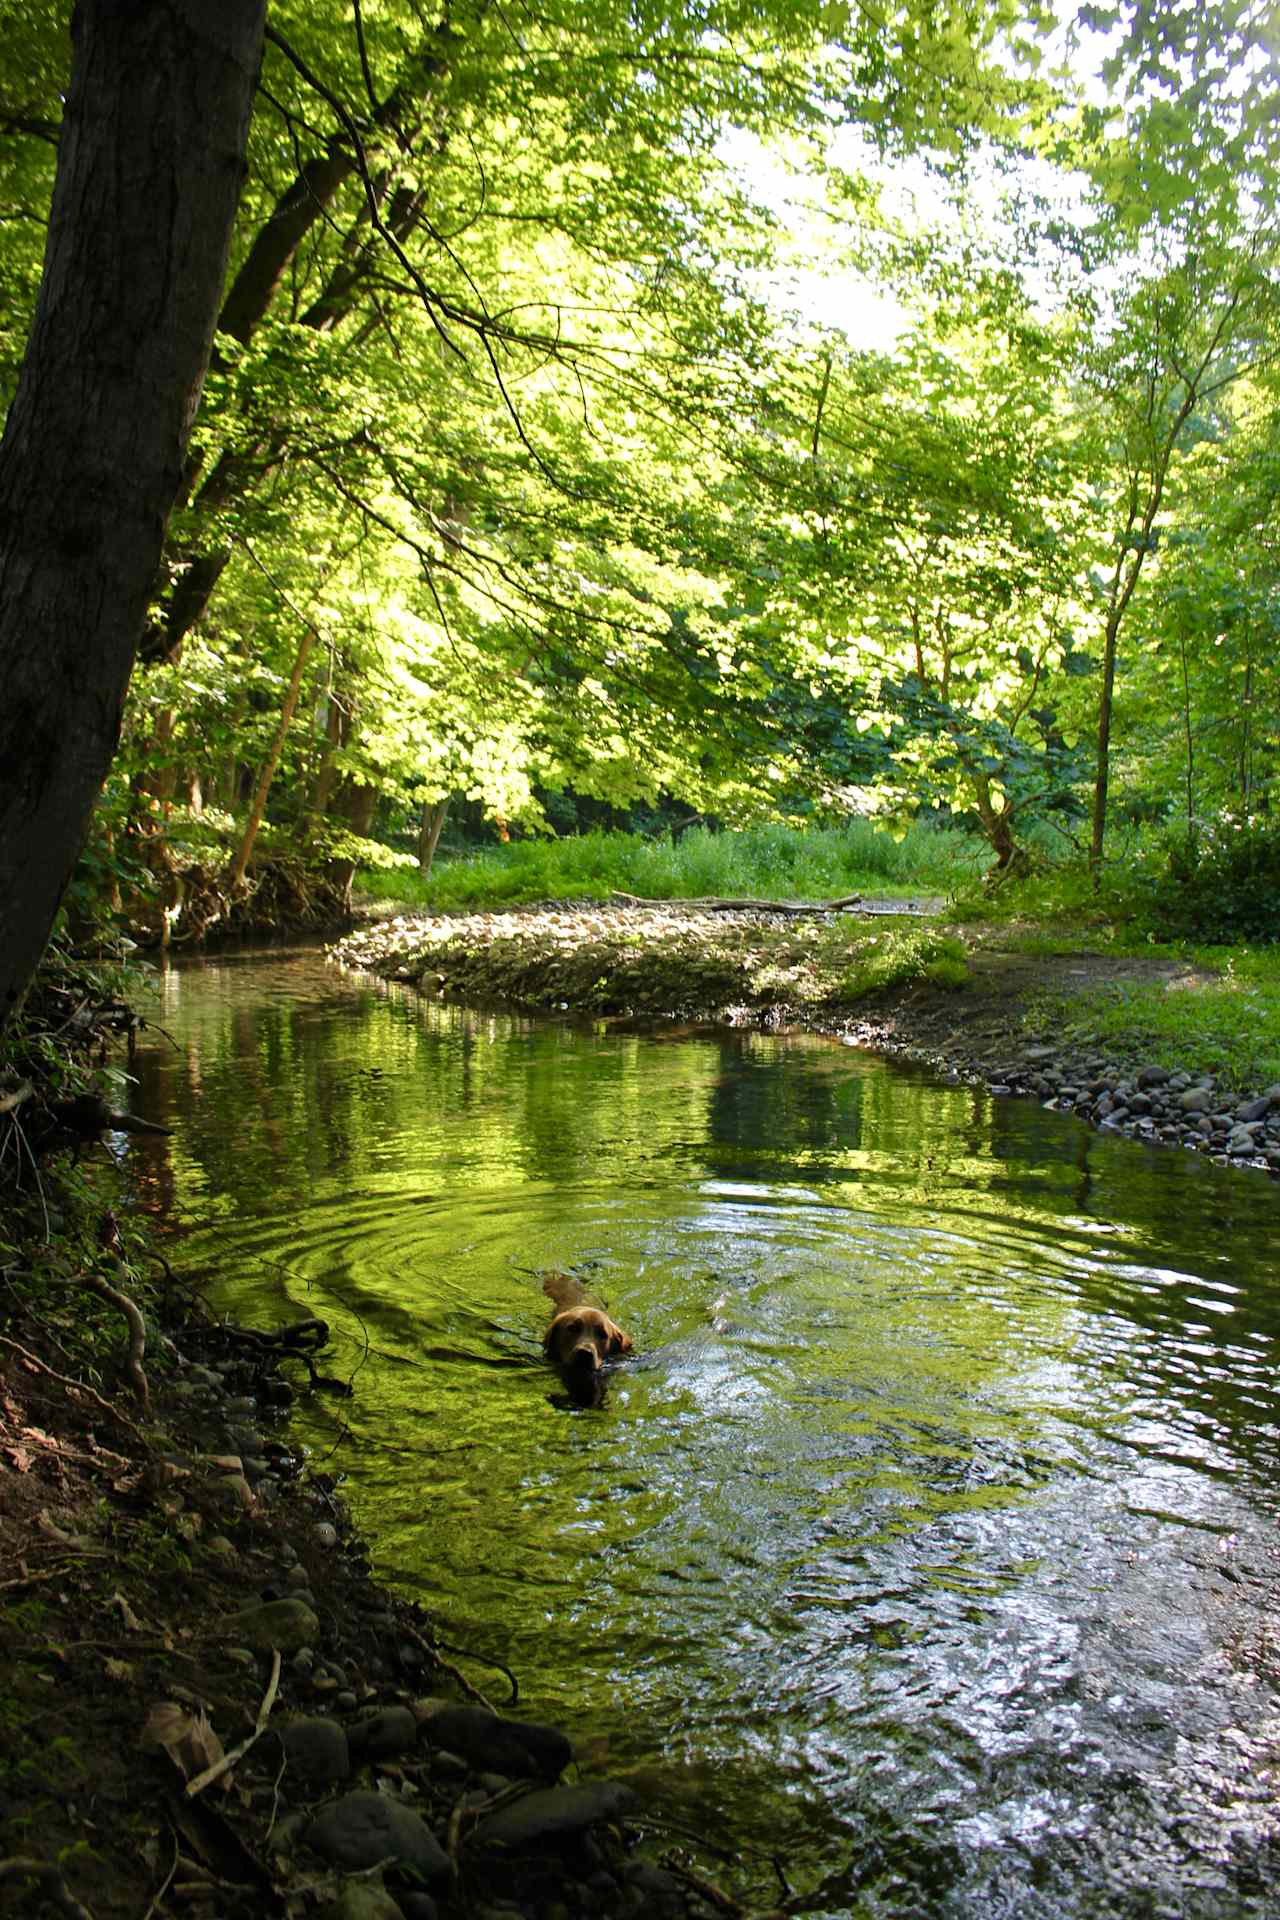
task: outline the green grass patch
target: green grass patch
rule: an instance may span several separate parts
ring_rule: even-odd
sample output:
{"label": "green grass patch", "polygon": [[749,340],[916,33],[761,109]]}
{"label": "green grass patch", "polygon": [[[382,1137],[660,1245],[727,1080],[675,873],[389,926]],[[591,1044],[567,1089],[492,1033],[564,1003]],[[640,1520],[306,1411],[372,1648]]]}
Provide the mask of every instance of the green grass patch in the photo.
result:
{"label": "green grass patch", "polygon": [[1247,1092],[1280,1082],[1280,954],[1274,949],[1238,949],[1216,947],[1181,950],[1183,969],[1164,982],[1117,982],[1087,996],[1045,999],[1028,1022],[1068,1046],[1098,1044],[1141,1062],[1194,1072],[1213,1071],[1228,1087]]}
{"label": "green grass patch", "polygon": [[958,937],[938,934],[926,928],[912,928],[863,937],[851,963],[841,971],[836,984],[839,998],[852,1001],[918,980],[945,987],[962,987],[969,978],[965,949]]}
{"label": "green grass patch", "polygon": [[613,891],[664,900],[728,897],[825,900],[860,893],[870,897],[919,892],[949,894],[972,881],[987,861],[984,847],[968,833],[916,825],[899,838],[859,818],[838,828],[802,829],[771,823],[737,831],[690,830],[676,841],[625,834],[595,833],[557,840],[522,841],[438,863],[432,874],[367,872],[357,877],[356,890],[366,903],[397,910],[441,911],[462,908],[495,908],[553,900],[605,900]]}

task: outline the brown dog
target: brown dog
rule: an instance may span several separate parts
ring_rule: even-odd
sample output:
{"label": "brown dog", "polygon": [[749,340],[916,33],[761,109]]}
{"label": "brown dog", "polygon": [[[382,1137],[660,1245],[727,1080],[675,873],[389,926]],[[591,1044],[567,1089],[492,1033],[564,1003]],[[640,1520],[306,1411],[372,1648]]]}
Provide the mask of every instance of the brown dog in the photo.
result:
{"label": "brown dog", "polygon": [[557,1367],[570,1397],[581,1405],[598,1405],[603,1398],[606,1362],[633,1351],[633,1341],[603,1309],[589,1301],[581,1284],[572,1276],[554,1271],[543,1276],[543,1289],[558,1308],[544,1336],[544,1352]]}

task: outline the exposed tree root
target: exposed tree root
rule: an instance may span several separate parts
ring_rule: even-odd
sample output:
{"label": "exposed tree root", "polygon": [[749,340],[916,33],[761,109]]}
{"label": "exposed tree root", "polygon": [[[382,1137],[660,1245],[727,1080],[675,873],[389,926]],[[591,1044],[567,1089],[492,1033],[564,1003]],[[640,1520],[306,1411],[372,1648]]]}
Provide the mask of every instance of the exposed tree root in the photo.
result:
{"label": "exposed tree root", "polygon": [[[146,1329],[142,1314],[132,1298],[97,1272],[89,1271],[77,1277],[83,1285],[113,1306],[123,1315],[129,1330],[129,1346],[127,1369],[137,1397],[144,1407],[149,1405],[150,1394],[148,1380],[142,1364],[146,1348]],[[120,1239],[118,1226],[113,1215],[109,1213],[105,1216],[102,1237],[107,1250],[114,1254],[117,1273],[123,1274],[123,1263],[119,1255]]]}
{"label": "exposed tree root", "polygon": [[74,1393],[83,1395],[110,1417],[124,1427],[149,1449],[150,1444],[141,1430],[116,1406],[87,1384],[56,1372],[19,1343],[4,1335],[0,1335],[0,1345],[13,1351],[24,1364]]}

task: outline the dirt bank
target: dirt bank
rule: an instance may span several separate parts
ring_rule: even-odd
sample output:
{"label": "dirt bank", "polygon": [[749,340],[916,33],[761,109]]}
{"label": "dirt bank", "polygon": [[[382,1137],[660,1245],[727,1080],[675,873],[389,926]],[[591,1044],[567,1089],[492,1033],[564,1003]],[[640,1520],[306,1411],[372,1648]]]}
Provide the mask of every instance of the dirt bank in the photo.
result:
{"label": "dirt bank", "polygon": [[641,1914],[693,1920],[750,1911],[713,1888],[721,1863],[663,1853],[668,1843],[629,1785],[586,1774],[560,1731],[529,1720],[518,1698],[518,1677],[479,1663],[428,1615],[378,1586],[327,1475],[306,1471],[279,1438],[278,1417],[293,1393],[326,1387],[320,1324],[268,1339],[215,1323],[171,1293],[164,1335],[150,1316],[145,1407],[107,1369],[96,1387],[58,1366],[60,1314],[20,1310],[5,1317],[0,1377],[0,1912],[28,1919],[302,1920],[311,1915],[347,1920],[636,1920]]}

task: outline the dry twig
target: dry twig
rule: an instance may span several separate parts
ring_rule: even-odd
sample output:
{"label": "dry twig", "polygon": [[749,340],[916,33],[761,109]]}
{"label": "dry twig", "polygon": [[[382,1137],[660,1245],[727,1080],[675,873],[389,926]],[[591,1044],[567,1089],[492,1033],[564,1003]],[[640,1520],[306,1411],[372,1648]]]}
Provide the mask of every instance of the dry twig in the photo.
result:
{"label": "dry twig", "polygon": [[225,1773],[247,1753],[265,1731],[278,1689],[281,1671],[281,1656],[278,1649],[273,1649],[271,1676],[261,1704],[253,1731],[236,1747],[186,1783],[185,1792],[187,1799],[192,1798]]}

